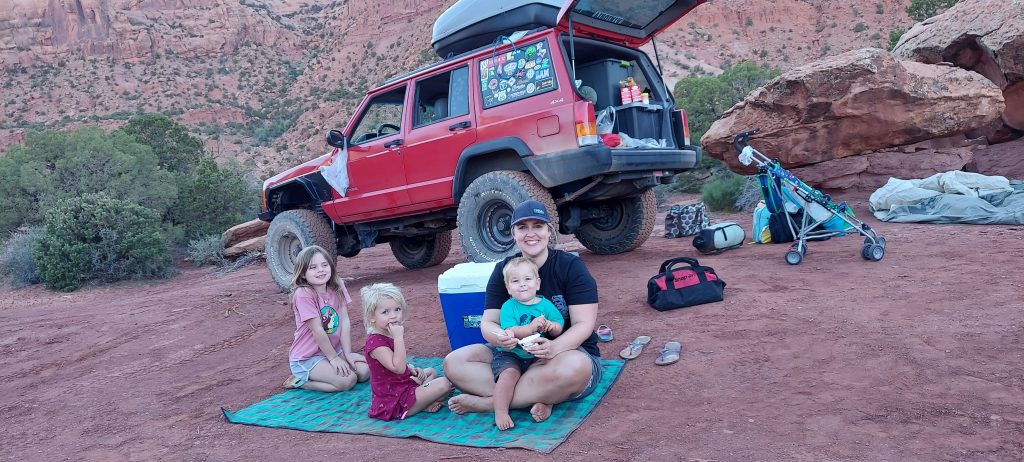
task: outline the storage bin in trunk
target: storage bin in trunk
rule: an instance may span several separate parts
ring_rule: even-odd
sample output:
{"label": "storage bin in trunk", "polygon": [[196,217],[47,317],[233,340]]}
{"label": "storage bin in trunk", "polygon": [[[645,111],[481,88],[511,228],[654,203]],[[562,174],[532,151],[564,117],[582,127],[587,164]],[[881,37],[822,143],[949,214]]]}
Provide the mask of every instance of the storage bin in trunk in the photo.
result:
{"label": "storage bin in trunk", "polygon": [[622,67],[623,60],[615,59],[603,59],[579,66],[576,71],[576,78],[582,81],[582,85],[592,87],[597,94],[597,100],[594,107],[599,110],[609,106],[622,105],[619,82],[626,79],[630,74],[630,66]]}
{"label": "storage bin in trunk", "polygon": [[640,103],[633,103],[622,106],[615,106],[615,122],[613,131],[617,133],[624,133],[635,139],[652,138],[656,140],[664,138],[661,133],[662,125],[662,107],[658,105],[644,105]]}

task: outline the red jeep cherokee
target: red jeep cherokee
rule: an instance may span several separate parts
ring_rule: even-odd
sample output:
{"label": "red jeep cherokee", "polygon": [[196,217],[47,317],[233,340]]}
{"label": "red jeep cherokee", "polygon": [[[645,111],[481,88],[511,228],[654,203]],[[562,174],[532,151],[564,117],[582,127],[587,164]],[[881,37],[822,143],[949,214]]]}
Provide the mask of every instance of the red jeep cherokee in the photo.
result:
{"label": "red jeep cherokee", "polygon": [[[673,97],[650,58],[638,48],[704,0],[626,2],[607,0],[508,2],[489,19],[437,34],[445,19],[462,1],[444,13],[435,25],[435,49],[442,55],[460,54],[384,82],[369,92],[344,130],[331,130],[326,139],[335,150],[264,181],[262,220],[271,221],[265,253],[272,275],[284,291],[289,286],[295,254],[305,245],[316,244],[333,253],[352,258],[364,248],[387,242],[402,266],[420,268],[440,264],[450,252],[452,230],[458,229],[462,248],[471,261],[498,260],[514,251],[510,223],[513,206],[531,197],[549,208],[561,234],[574,234],[585,247],[598,254],[616,254],[637,248],[651,235],[657,213],[653,187],[700,163],[701,149],[690,145],[685,113],[675,108]],[[648,142],[640,147],[608,147],[598,134],[595,112],[614,107],[613,132]],[[649,94],[649,103],[622,104],[619,82],[630,77]],[[334,172],[348,179],[332,188],[321,168],[333,163]]]}

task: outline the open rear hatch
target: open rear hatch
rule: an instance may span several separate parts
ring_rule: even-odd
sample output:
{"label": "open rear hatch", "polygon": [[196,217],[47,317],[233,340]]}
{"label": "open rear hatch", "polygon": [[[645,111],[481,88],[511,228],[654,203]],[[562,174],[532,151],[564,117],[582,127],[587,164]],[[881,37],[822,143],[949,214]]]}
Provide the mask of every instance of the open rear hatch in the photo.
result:
{"label": "open rear hatch", "polygon": [[632,1],[612,0],[567,0],[559,12],[556,27],[563,31],[568,31],[571,18],[574,34],[592,37],[633,48],[637,48],[647,43],[655,35],[670,26],[706,0],[636,0]]}

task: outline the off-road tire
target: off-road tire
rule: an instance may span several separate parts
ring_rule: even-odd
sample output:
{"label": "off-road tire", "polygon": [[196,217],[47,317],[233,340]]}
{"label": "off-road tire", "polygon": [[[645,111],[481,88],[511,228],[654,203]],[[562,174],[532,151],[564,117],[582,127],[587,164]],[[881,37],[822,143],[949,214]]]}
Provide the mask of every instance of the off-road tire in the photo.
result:
{"label": "off-road tire", "polygon": [[283,293],[289,291],[293,273],[295,258],[302,249],[310,245],[318,245],[326,250],[332,261],[336,259],[336,242],[330,223],[321,215],[314,211],[305,209],[297,209],[284,212],[275,217],[268,228],[266,245],[265,249],[267,264],[273,278]]}
{"label": "off-road tire", "polygon": [[398,261],[407,268],[414,269],[436,266],[445,260],[449,254],[452,242],[451,230],[429,236],[401,237],[390,241],[391,250]]}
{"label": "off-road tire", "polygon": [[657,215],[657,203],[654,191],[650,189],[637,197],[608,201],[599,205],[602,209],[601,218],[587,223],[580,227],[575,234],[580,243],[596,254],[617,254],[633,250],[641,246],[650,236],[654,228]]}
{"label": "off-road tire", "polygon": [[[460,242],[464,252],[469,260],[475,262],[497,261],[517,252],[511,229],[511,217],[515,206],[522,202],[531,198],[540,202],[546,207],[556,230],[558,225],[557,209],[550,193],[533,177],[529,173],[514,171],[494,171],[480,176],[470,184],[461,198],[457,215],[457,223]],[[552,234],[552,244],[556,237]]]}

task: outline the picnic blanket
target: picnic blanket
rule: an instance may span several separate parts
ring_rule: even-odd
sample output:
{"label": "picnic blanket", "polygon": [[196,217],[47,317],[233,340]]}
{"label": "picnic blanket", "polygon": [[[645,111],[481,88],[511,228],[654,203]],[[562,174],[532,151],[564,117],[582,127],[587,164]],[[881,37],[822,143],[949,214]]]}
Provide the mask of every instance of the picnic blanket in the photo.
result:
{"label": "picnic blanket", "polygon": [[[480,413],[456,415],[444,407],[436,413],[419,413],[403,421],[385,422],[367,417],[371,400],[369,382],[360,383],[352,390],[340,393],[324,393],[306,390],[289,390],[234,412],[221,408],[227,420],[233,423],[311,431],[377,435],[391,437],[417,437],[434,442],[475,447],[515,447],[550,453],[573,432],[594,409],[615,382],[624,366],[623,360],[602,360],[605,369],[602,379],[593,393],[582,400],[556,405],[549,419],[542,423],[533,422],[528,410],[515,410],[510,413],[516,424],[512,429],[500,432],[494,424],[493,413]],[[431,367],[441,371],[441,359],[413,357],[408,362],[418,367]]]}
{"label": "picnic blanket", "polygon": [[934,175],[924,179],[905,180],[890,178],[886,185],[874,192],[869,199],[871,209],[878,220],[894,222],[992,224],[1024,224],[1024,182],[1011,181],[999,176],[987,176],[968,172],[952,171]]}

